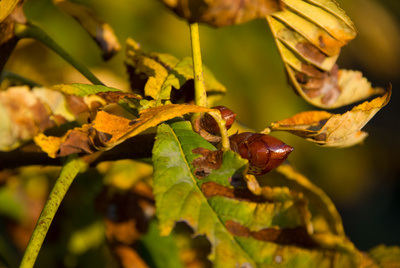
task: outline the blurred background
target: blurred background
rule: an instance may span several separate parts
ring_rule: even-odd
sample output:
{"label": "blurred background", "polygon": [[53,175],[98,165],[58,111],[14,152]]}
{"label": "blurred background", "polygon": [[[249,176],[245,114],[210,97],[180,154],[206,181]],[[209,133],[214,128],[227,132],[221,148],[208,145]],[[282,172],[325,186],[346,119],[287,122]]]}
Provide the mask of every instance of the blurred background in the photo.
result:
{"label": "blurred background", "polygon": [[[359,36],[343,49],[338,61],[340,68],[360,70],[371,82],[373,86],[388,87],[390,82],[393,86],[392,100],[368,124],[364,129],[369,135],[364,144],[345,149],[322,148],[289,134],[279,133],[273,134],[296,149],[290,156],[290,161],[297,169],[325,191],[333,200],[342,216],[346,233],[359,249],[367,250],[379,244],[400,245],[400,128],[399,124],[400,106],[400,2],[396,0],[336,0],[355,23]],[[273,121],[286,118],[303,111],[316,109],[297,96],[289,86],[286,79],[284,68],[266,21],[258,20],[241,25],[217,29],[206,26],[200,28],[203,63],[209,67],[219,81],[227,87],[227,95],[218,103],[228,107],[237,113],[237,120],[260,132]],[[139,42],[144,50],[168,53],[181,58],[190,55],[189,31],[186,23],[165,9],[163,5],[155,0],[140,1],[136,0],[82,0],[74,1],[90,6],[97,15],[112,26],[122,45],[129,36]],[[53,6],[50,0],[27,0],[25,6],[26,16],[51,35],[58,43],[92,70],[106,85],[122,89],[128,89],[127,76],[124,65],[124,52],[122,51],[108,62],[103,62],[98,48],[77,22]],[[5,68],[44,85],[78,82],[89,83],[81,75],[55,54],[36,42],[27,40],[19,43]],[[86,186],[87,191],[99,191],[98,187],[92,187],[90,183]],[[75,197],[87,199],[94,194],[80,194]],[[330,111],[341,113],[353,107]]]}

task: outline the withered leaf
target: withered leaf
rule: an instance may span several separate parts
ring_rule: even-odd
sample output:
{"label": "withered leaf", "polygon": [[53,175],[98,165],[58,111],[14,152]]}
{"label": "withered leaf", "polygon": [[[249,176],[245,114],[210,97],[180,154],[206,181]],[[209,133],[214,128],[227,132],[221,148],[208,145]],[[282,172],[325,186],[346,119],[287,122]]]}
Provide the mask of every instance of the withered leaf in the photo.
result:
{"label": "withered leaf", "polygon": [[346,147],[354,145],[363,141],[367,134],[361,130],[370,119],[383,107],[389,102],[391,94],[391,86],[385,95],[363,103],[355,107],[351,110],[343,114],[334,114],[323,111],[308,111],[300,113],[292,117],[272,123],[269,130],[276,131],[286,131],[316,143],[320,145],[332,147]]}
{"label": "withered leaf", "polygon": [[96,151],[88,138],[89,125],[87,124],[79,128],[75,128],[69,131],[61,137],[47,136],[42,133],[40,133],[33,138],[34,141],[41,149],[43,151],[53,158],[66,156],[75,153],[92,153]]}
{"label": "withered leaf", "polygon": [[284,0],[285,8],[281,11],[276,12],[266,17],[274,36],[291,84],[297,93],[307,101],[316,106],[327,109],[341,107],[365,99],[373,95],[383,93],[383,89],[371,87],[370,83],[359,71],[342,70],[335,64],[339,55],[341,47],[345,45],[355,37],[357,33],[352,22],[333,0],[324,0],[303,1],[298,0]]}
{"label": "withered leaf", "polygon": [[38,135],[35,139],[36,144],[52,158],[67,155],[71,153],[92,153],[97,150],[108,150],[123,142],[127,139],[135,136],[163,122],[188,113],[207,112],[211,109],[194,105],[186,105],[170,104],[147,109],[140,112],[137,119],[130,119],[101,110],[97,112],[93,121],[89,124],[85,124],[81,127],[70,130],[61,137],[47,136],[43,134]]}
{"label": "withered leaf", "polygon": [[50,128],[64,124],[64,123],[76,121],[77,119],[85,121],[90,112],[94,112],[98,109],[112,103],[118,103],[123,102],[130,103],[130,99],[141,99],[137,95],[101,86],[86,85],[78,84],[72,84],[70,85],[58,85],[50,88],[40,87],[35,87],[31,89],[27,86],[11,87],[0,93],[0,116],[3,118],[0,124],[0,150],[7,151],[17,148],[18,146]]}
{"label": "withered leaf", "polygon": [[208,24],[215,27],[220,27],[244,23],[251,20],[262,18],[281,9],[281,1],[277,0],[228,0],[211,0],[213,1],[205,0],[161,0],[165,5],[179,16],[189,21],[189,23],[199,22]]}
{"label": "withered leaf", "polygon": [[69,0],[53,0],[53,3],[66,13],[75,18],[90,35],[100,47],[102,51],[102,55],[105,60],[110,59],[113,55],[119,51],[121,47],[118,40],[111,27],[106,23],[101,20],[88,8],[80,4],[68,1]]}

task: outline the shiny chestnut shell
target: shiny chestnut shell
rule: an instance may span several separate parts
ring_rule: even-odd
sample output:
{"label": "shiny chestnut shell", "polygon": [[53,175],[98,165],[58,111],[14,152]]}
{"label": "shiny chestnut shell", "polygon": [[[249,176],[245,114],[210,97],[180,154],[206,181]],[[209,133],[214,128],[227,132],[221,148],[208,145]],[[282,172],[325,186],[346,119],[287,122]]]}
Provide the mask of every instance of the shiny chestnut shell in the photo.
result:
{"label": "shiny chestnut shell", "polygon": [[255,175],[263,175],[282,164],[293,150],[293,147],[287,145],[275,137],[269,135],[258,133],[244,132],[242,133],[233,135],[229,137],[230,141],[230,146],[232,150],[240,154],[242,158],[248,159],[249,163],[249,168],[248,173]]}
{"label": "shiny chestnut shell", "polygon": [[[219,134],[220,132],[218,124],[212,116],[208,114],[205,114],[201,121],[201,127],[211,134]],[[217,106],[210,108],[212,109],[216,109],[220,111],[221,115],[221,117],[225,120],[226,124],[226,129],[230,128],[234,122],[236,117],[236,113],[235,113],[228,108],[224,106]]]}

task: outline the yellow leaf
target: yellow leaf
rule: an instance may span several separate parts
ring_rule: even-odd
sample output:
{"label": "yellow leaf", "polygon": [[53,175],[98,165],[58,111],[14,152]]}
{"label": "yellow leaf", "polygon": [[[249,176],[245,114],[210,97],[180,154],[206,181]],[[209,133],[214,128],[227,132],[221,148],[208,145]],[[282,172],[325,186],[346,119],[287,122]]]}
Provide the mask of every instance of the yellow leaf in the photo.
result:
{"label": "yellow leaf", "polygon": [[100,143],[94,142],[96,147],[99,149],[107,150],[140,133],[163,122],[188,113],[207,112],[212,110],[210,109],[195,105],[186,105],[170,104],[168,105],[158,106],[141,111],[138,118],[134,120],[131,120],[101,111],[98,112],[92,126],[97,133],[96,137]]}
{"label": "yellow leaf", "polygon": [[289,77],[290,81],[296,92],[311,104],[322,108],[329,109],[340,107],[365,99],[373,95],[383,93],[382,88],[372,88],[369,81],[364,78],[360,72],[348,70],[340,70],[335,63],[339,55],[341,47],[345,45],[355,37],[357,33],[352,22],[333,0],[314,0],[310,1],[294,0],[284,0],[285,8],[281,11],[270,14],[267,18]]}
{"label": "yellow leaf", "polygon": [[273,131],[286,131],[321,145],[333,147],[347,147],[361,142],[366,138],[367,134],[361,130],[368,121],[383,107],[389,102],[391,94],[391,88],[389,88],[385,95],[376,98],[369,102],[365,102],[355,107],[351,110],[343,114],[332,114],[325,111],[309,111],[300,113],[292,117],[272,123],[270,129]]}

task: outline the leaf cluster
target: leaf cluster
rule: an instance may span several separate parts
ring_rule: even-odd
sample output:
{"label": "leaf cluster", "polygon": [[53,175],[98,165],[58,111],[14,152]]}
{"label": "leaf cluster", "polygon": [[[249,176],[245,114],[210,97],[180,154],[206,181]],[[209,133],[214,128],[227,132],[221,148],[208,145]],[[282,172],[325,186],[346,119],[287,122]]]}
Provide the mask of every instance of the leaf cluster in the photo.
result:
{"label": "leaf cluster", "polygon": [[[205,265],[209,263],[187,234],[203,237],[209,252],[208,257],[215,267],[379,267],[399,264],[399,248],[380,246],[367,253],[359,251],[346,236],[339,213],[330,198],[320,189],[286,162],[275,170],[282,175],[282,185],[277,185],[249,174],[249,162],[226,145],[227,139],[222,135],[222,144],[212,143],[196,127],[196,118],[207,112],[217,119],[220,129],[224,124],[218,110],[202,106],[196,101],[195,62],[191,57],[179,59],[171,55],[144,51],[137,42],[130,38],[125,43],[125,66],[129,76],[130,90],[124,91],[106,86],[85,67],[71,56],[38,27],[25,18],[22,8],[23,1],[9,1],[1,2],[0,23],[0,71],[18,42],[24,38],[33,38],[47,45],[88,78],[93,84],[60,84],[52,86],[42,86],[9,76],[2,77],[10,86],[0,92],[0,169],[7,170],[24,165],[41,164],[46,165],[63,164],[63,168],[41,216],[40,220],[50,222],[75,175],[86,172],[89,166],[97,167],[97,172],[104,174],[104,188],[97,201],[104,222],[107,240],[120,266],[162,266],[160,259],[176,267],[189,265],[184,253],[195,255],[193,262]],[[202,1],[162,1],[167,7],[190,23],[204,23],[217,27],[239,24],[254,19],[265,19],[270,26],[293,88],[304,100],[319,108],[330,109],[352,104],[379,94],[376,98],[358,105],[343,114],[335,114],[324,111],[307,111],[272,123],[260,133],[285,131],[325,147],[349,147],[361,142],[368,136],[362,129],[375,114],[390,101],[391,89],[372,88],[369,82],[357,71],[339,69],[336,63],[341,48],[356,36],[355,26],[333,0]],[[65,0],[54,0],[53,4],[76,19],[101,48],[103,59],[108,60],[121,48],[110,26],[99,19],[87,7]],[[36,227],[21,265],[31,268],[50,224]],[[226,88],[203,66],[207,102],[212,104],[226,93]],[[139,245],[144,245],[153,255],[150,259],[140,254]],[[172,258],[157,246],[158,241],[173,253]],[[152,165],[129,161],[125,166],[121,159],[135,159]],[[119,209],[117,213],[109,213],[112,207]],[[237,124],[232,131],[241,128]],[[62,157],[68,157],[65,165]],[[115,162],[98,164],[110,160]]]}

